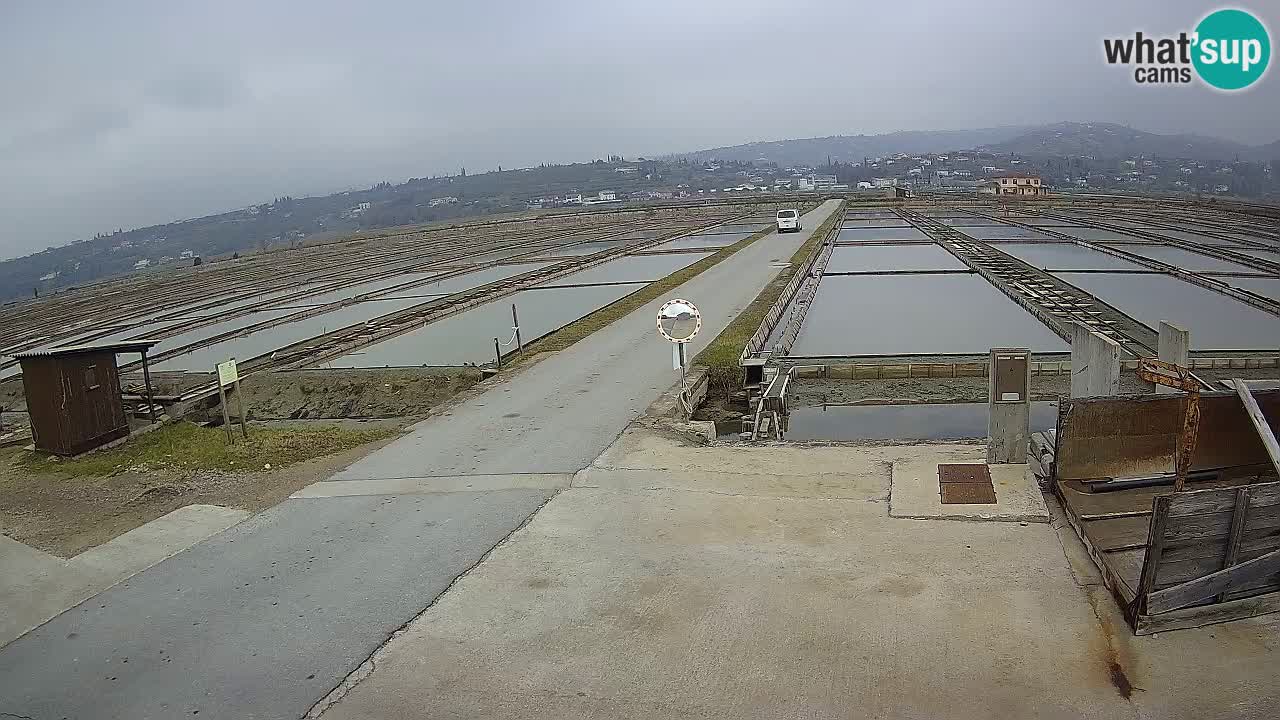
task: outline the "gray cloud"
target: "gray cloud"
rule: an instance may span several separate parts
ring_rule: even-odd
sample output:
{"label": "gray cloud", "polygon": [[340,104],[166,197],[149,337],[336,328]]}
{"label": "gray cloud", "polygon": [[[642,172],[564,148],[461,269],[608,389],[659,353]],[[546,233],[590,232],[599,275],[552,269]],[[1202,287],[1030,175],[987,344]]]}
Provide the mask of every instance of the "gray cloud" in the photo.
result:
{"label": "gray cloud", "polygon": [[[131,227],[228,209],[284,194],[312,193],[442,172],[593,159],[610,153],[653,154],[764,139],[1079,120],[1120,121],[1159,132],[1200,132],[1256,143],[1273,141],[1280,98],[1275,71],[1251,92],[1227,96],[1198,87],[1136,88],[1127,73],[1102,62],[1101,39],[1134,31],[1171,32],[1187,28],[1216,4],[1185,1],[1027,3],[996,0],[980,6],[939,0],[900,4],[805,0],[651,0],[647,2],[369,2],[74,3],[53,1],[15,5],[0,28],[0,97],[6,98],[0,124],[0,256],[16,255],[117,227]],[[1279,19],[1271,8],[1255,8],[1275,28]]]}

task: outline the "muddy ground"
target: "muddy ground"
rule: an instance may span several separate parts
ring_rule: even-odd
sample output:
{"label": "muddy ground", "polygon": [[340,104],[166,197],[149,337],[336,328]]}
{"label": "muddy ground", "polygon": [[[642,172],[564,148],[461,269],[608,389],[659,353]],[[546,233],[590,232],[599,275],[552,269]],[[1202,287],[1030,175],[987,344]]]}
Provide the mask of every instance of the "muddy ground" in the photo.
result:
{"label": "muddy ground", "polygon": [[434,407],[469,388],[482,379],[480,370],[472,368],[419,368],[413,369],[340,370],[312,370],[260,373],[247,378],[241,386],[250,419],[381,418],[409,418],[425,416]]}
{"label": "muddy ground", "polygon": [[311,430],[322,425],[337,425],[346,429],[378,429],[391,436],[288,466],[265,469],[273,458],[265,456],[232,468],[213,470],[193,470],[160,466],[127,467],[99,476],[53,471],[33,472],[25,459],[28,453],[14,446],[0,451],[0,533],[61,557],[71,557],[174,510],[190,504],[210,504],[258,512],[279,503],[295,491],[327,477],[391,440],[405,421],[315,421],[291,423],[250,423],[250,432],[269,427],[306,427]]}
{"label": "muddy ground", "polygon": [[0,410],[6,411],[19,410],[25,410],[26,406],[21,379],[10,379],[0,383]]}
{"label": "muddy ground", "polygon": [[[316,369],[258,373],[245,378],[241,384],[250,419],[291,419],[348,418],[367,419],[424,417],[434,407],[483,380],[480,369],[467,367],[449,368],[337,369]],[[211,374],[157,373],[153,375],[154,392],[159,397],[174,395],[212,380]],[[10,411],[26,409],[22,383],[19,379],[0,383],[0,408]],[[191,419],[196,421],[220,419],[220,412],[215,406],[211,412],[196,408]],[[138,384],[131,375],[121,378],[128,388]],[[232,415],[239,415],[234,398],[231,403]]]}
{"label": "muddy ground", "polygon": [[[329,476],[388,441],[383,438],[282,468],[269,457],[256,458],[251,467],[196,470],[161,466],[121,467],[101,475],[59,471],[56,463],[45,471],[33,472],[29,453],[19,447],[0,448],[0,533],[62,557],[70,557],[183,506],[193,504],[212,504],[257,512],[277,504],[297,490]],[[255,428],[306,430],[333,427],[351,431],[376,430],[392,434],[462,394],[483,378],[475,368],[424,368],[420,369],[316,370],[264,373],[251,376],[241,383],[252,433]],[[219,407],[193,409],[186,418],[195,422],[222,420]],[[5,383],[4,407],[22,406],[21,383]],[[239,413],[235,399],[229,403],[234,418]],[[10,413],[9,421],[21,418]]]}
{"label": "muddy ground", "polygon": [[[873,403],[897,404],[926,402],[933,403],[988,402],[988,380],[984,377],[961,377],[957,378],[928,378],[865,380],[798,378],[791,383],[788,401],[793,407],[819,406],[824,404]],[[1070,375],[1053,376],[1035,375],[1032,379],[1032,400],[1055,401],[1070,395]],[[1280,379],[1280,369],[1255,370],[1231,370],[1197,371],[1197,375],[1210,382],[1238,377],[1249,379]],[[1131,373],[1121,373],[1120,389],[1121,394],[1143,394],[1152,392],[1152,386]]]}

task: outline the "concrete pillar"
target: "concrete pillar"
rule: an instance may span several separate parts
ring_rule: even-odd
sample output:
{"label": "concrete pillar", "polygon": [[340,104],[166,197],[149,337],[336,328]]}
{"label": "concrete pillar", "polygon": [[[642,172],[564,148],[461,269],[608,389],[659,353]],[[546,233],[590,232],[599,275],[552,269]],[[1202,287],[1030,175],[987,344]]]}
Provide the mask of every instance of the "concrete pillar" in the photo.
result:
{"label": "concrete pillar", "polygon": [[[1182,329],[1167,322],[1161,321],[1159,328],[1158,351],[1158,359],[1185,367],[1189,367],[1189,331]],[[1157,385],[1155,389],[1157,393],[1177,393],[1176,389]]]}
{"label": "concrete pillar", "polygon": [[1119,394],[1120,358],[1120,344],[1080,323],[1075,323],[1071,354],[1071,397],[1090,397],[1114,395]]}
{"label": "concrete pillar", "polygon": [[989,425],[987,459],[987,464],[1019,464],[1027,462],[1030,433],[1030,354],[1027,348],[992,348],[989,354]]}

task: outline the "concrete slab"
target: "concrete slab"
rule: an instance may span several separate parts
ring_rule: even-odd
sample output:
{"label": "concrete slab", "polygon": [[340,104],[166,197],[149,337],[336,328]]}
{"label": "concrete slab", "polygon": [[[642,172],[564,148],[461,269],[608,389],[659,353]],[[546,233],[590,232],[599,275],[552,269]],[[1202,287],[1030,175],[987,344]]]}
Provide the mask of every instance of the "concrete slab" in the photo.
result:
{"label": "concrete slab", "polygon": [[293,494],[290,498],[317,498],[371,495],[401,495],[469,491],[486,491],[512,489],[554,489],[568,487],[573,477],[569,474],[514,473],[508,474],[396,478],[363,480],[331,480],[315,483]]}
{"label": "concrete slab", "polygon": [[11,582],[19,582],[24,578],[37,576],[41,574],[60,569],[65,561],[61,558],[24,544],[4,535],[0,535],[0,573],[6,578],[6,583],[0,587],[0,600],[12,589]]}
{"label": "concrete slab", "polygon": [[[839,717],[870,718],[1189,718],[1268,717],[1280,695],[1274,672],[1280,624],[1261,617],[1224,626],[1137,638],[1130,636],[1103,589],[1076,583],[1052,525],[997,522],[924,522],[890,517],[882,502],[824,498],[802,484],[806,468],[787,447],[753,447],[745,466],[739,448],[660,446],[660,436],[628,433],[612,456],[633,465],[613,472],[667,474],[671,485],[699,486],[685,475],[718,466],[721,492],[571,487],[563,492],[373,657],[365,670],[320,716],[329,720],[486,717],[713,718]],[[819,468],[830,468],[836,451],[862,470],[848,474],[854,496],[885,497],[891,477],[885,454],[942,452],[936,447],[816,448]],[[748,488],[780,466],[803,497],[734,494],[733,474]]]}
{"label": "concrete slab", "polygon": [[959,519],[1048,523],[1049,515],[1034,476],[1025,464],[989,465],[997,502],[993,504],[942,504],[939,491],[938,468],[939,463],[985,463],[985,455],[970,449],[958,452],[952,449],[922,451],[917,457],[893,463],[890,513],[892,517],[922,519]]}
{"label": "concrete slab", "polygon": [[238,523],[250,515],[246,510],[209,505],[190,505],[178,509],[78,555],[68,561],[68,568],[88,571],[114,584]]}
{"label": "concrete slab", "polygon": [[538,509],[554,491],[528,489],[400,497],[376,496],[286,501],[63,613],[0,650],[0,711],[30,717],[118,718],[136,720],[182,717],[269,718],[299,717],[389,637]]}
{"label": "concrete slab", "polygon": [[247,511],[208,505],[194,505],[180,508],[67,561],[0,535],[0,575],[5,579],[0,585],[0,646],[4,645],[86,599],[233,525],[248,516]]}
{"label": "concrete slab", "polygon": [[[1115,697],[1100,669],[1087,661],[1092,612],[1064,570],[1053,534],[1043,525],[940,523],[922,525],[887,518],[882,504],[807,498],[763,498],[663,490],[640,492],[577,488],[562,493],[526,527],[374,657],[372,674],[322,716],[326,718],[411,718],[429,706],[433,717],[711,717],[1102,717],[1097,708],[1114,709]],[[888,476],[884,469],[859,490],[868,495],[884,494]],[[1060,682],[1080,689],[1046,708],[1045,701]],[[1030,584],[1022,574],[1027,571],[1044,576]],[[1063,657],[1060,641],[1077,651]]]}
{"label": "concrete slab", "polygon": [[[687,470],[675,472],[667,470],[615,469],[590,467],[574,477],[574,487],[640,491],[647,490],[678,490],[718,494],[771,497],[793,497],[880,501],[885,499],[857,483],[858,473],[832,474],[813,480],[798,480],[793,476],[759,474],[747,476],[733,473],[709,470],[693,471]],[[884,468],[872,465],[872,469],[882,473]]]}

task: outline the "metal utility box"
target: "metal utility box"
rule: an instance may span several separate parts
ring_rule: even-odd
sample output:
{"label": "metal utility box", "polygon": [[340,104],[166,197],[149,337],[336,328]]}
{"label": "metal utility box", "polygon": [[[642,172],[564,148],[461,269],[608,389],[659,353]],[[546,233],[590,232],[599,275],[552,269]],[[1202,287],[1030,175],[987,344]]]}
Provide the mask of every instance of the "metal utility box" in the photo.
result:
{"label": "metal utility box", "polygon": [[1030,355],[1025,349],[992,349],[991,354],[991,401],[997,403],[1016,403],[1027,402],[1029,398],[1029,375]]}
{"label": "metal utility box", "polygon": [[1030,351],[1025,348],[992,348],[990,352],[989,373],[989,420],[987,462],[991,464],[1026,463],[1030,433]]}
{"label": "metal utility box", "polygon": [[37,449],[64,456],[77,455],[128,435],[130,430],[121,395],[121,386],[116,359],[116,352],[142,352],[154,345],[153,340],[112,344],[73,346],[20,353],[15,356],[20,362],[34,445]]}

